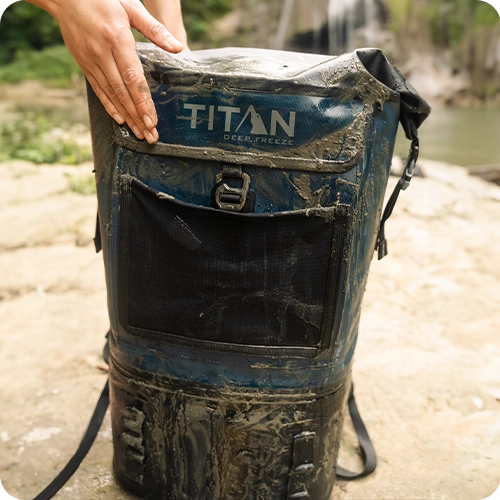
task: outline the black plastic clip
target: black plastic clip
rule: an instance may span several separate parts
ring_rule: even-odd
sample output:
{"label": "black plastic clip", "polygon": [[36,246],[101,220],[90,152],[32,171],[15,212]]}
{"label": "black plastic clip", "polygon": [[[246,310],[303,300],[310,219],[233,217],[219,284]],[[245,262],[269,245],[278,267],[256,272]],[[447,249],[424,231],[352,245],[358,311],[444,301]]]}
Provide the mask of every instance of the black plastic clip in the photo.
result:
{"label": "black plastic clip", "polygon": [[409,156],[405,167],[401,177],[398,182],[386,206],[382,217],[375,248],[378,252],[378,259],[380,260],[386,256],[388,252],[387,245],[387,241],[385,237],[385,223],[391,215],[401,190],[407,190],[413,176],[416,164],[419,154],[419,141],[415,132],[415,136],[412,141]]}
{"label": "black plastic clip", "polygon": [[[215,199],[215,203],[218,208],[225,210],[238,212],[242,211],[246,204],[250,183],[250,176],[242,171],[241,167],[235,166],[224,166],[221,172],[217,174],[216,178]],[[234,180],[241,186],[235,187],[228,184],[229,180]]]}
{"label": "black plastic clip", "polygon": [[419,153],[419,145],[418,140],[414,140],[411,145],[410,154],[407,161],[401,180],[401,189],[406,190],[410,183],[414,173],[415,168]]}

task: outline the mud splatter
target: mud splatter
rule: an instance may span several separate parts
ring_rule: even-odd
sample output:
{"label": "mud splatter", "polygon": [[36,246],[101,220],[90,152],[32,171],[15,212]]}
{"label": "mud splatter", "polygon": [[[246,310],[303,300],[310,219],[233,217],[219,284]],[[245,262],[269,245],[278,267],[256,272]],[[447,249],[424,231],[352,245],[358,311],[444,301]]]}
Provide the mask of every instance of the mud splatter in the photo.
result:
{"label": "mud splatter", "polygon": [[312,192],[311,183],[311,175],[303,174],[296,178],[291,179],[287,174],[284,174],[286,179],[289,181],[300,197],[304,200],[306,209],[321,207],[321,200],[325,192],[330,189],[329,184],[325,184],[316,190]]}

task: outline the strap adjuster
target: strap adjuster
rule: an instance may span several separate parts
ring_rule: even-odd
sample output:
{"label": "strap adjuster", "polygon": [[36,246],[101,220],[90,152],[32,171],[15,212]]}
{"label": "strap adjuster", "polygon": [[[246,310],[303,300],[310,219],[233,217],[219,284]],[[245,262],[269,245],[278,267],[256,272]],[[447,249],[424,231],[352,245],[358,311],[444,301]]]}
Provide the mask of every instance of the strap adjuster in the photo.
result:
{"label": "strap adjuster", "polygon": [[406,190],[410,183],[413,176],[419,154],[419,146],[418,141],[413,140],[412,143],[409,156],[401,179],[401,189]]}
{"label": "strap adjuster", "polygon": [[[218,208],[225,210],[239,212],[243,209],[246,203],[250,184],[250,176],[247,174],[241,171],[241,168],[227,167],[223,167],[223,170],[216,175],[215,202]],[[229,186],[227,179],[234,179],[243,184],[239,187]]]}
{"label": "strap adjuster", "polygon": [[391,215],[401,190],[406,190],[408,187],[413,176],[416,164],[419,154],[419,141],[415,130],[411,146],[410,153],[403,172],[385,208],[381,221],[379,229],[375,248],[378,252],[378,259],[380,260],[386,256],[388,252],[387,247],[387,242],[385,236],[385,223]]}

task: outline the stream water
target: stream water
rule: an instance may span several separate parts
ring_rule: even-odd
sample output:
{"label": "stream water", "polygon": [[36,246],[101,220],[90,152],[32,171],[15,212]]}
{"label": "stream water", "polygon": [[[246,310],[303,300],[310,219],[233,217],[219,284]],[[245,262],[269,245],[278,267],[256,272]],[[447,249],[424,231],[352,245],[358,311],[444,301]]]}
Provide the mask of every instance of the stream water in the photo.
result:
{"label": "stream water", "polygon": [[[381,15],[380,4],[377,0],[316,0],[312,2],[303,2],[299,0],[284,0],[284,5],[274,47],[280,49],[288,49],[331,54],[337,54],[352,50],[357,46],[376,46]],[[470,109],[436,108],[420,130],[422,157],[443,161],[464,166],[500,164],[500,109]],[[396,155],[407,156],[408,142],[404,137],[404,133],[400,130],[396,147]]]}
{"label": "stream water", "polygon": [[[420,129],[419,134],[421,141],[421,157],[463,166],[469,166],[495,164],[500,164],[500,109],[471,109],[435,108],[428,119],[423,124]],[[80,123],[88,125],[88,116],[85,100],[81,99],[77,101],[68,101],[66,105],[61,104],[57,106],[40,104],[35,108],[31,105],[28,110],[51,115],[51,123],[65,122],[69,124]],[[406,157],[409,147],[409,142],[405,137],[403,131],[400,127],[396,143],[395,154]],[[3,109],[0,102],[0,122],[12,116]],[[19,113],[19,107],[16,114],[23,116],[23,112]],[[22,107],[23,111],[27,111],[26,107]]]}
{"label": "stream water", "polygon": [[[465,166],[500,164],[500,109],[471,109],[435,108],[427,120],[423,123],[419,132],[421,146],[420,150],[422,157],[446,162],[458,165]],[[400,128],[396,145],[396,154],[406,157],[410,143],[404,136],[404,132]]]}

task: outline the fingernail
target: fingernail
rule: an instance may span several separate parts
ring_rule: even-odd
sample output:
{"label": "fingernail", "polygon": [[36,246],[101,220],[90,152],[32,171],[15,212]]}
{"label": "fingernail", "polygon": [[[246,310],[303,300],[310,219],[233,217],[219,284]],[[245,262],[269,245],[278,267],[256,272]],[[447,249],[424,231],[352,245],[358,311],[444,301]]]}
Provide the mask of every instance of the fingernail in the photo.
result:
{"label": "fingernail", "polygon": [[146,129],[144,132],[146,139],[150,145],[151,144],[156,143],[155,138],[152,133],[148,130]]}
{"label": "fingernail", "polygon": [[114,119],[117,123],[122,124],[126,121],[124,119],[120,114],[116,113],[112,115]]}
{"label": "fingernail", "polygon": [[143,139],[144,137],[143,133],[140,130],[137,126],[133,126],[132,130],[133,130],[134,133],[138,138]]}
{"label": "fingernail", "polygon": [[181,51],[182,50],[184,46],[181,42],[176,39],[171,35],[168,35],[166,40],[167,44],[169,44],[172,49]]}
{"label": "fingernail", "polygon": [[148,115],[144,115],[143,118],[143,120],[147,128],[151,130],[152,129],[154,128],[154,124],[150,116]]}

